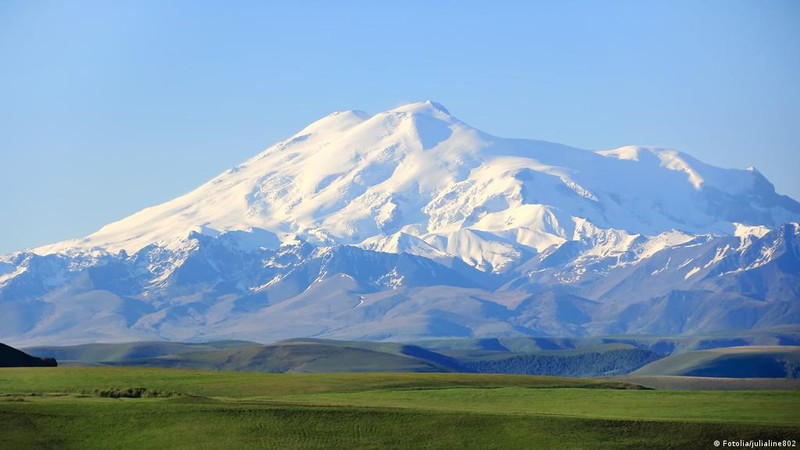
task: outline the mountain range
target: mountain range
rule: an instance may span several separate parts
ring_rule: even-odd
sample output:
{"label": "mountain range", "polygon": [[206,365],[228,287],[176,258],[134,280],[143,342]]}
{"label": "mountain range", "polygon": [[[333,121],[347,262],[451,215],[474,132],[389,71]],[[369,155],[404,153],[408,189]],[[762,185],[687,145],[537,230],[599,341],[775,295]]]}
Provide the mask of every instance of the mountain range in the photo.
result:
{"label": "mountain range", "polygon": [[424,101],[372,115],[357,111],[334,112],[183,196],[107,225],[87,237],[0,256],[0,340],[17,345],[66,344],[144,340],[206,341],[238,338],[265,343],[293,337],[405,341],[440,337],[577,336],[620,334],[682,335],[800,324],[800,202],[776,193],[774,187],[757,169],[721,169],[674,150],[631,146],[595,152],[543,141],[497,138],[463,123],[436,102]]}

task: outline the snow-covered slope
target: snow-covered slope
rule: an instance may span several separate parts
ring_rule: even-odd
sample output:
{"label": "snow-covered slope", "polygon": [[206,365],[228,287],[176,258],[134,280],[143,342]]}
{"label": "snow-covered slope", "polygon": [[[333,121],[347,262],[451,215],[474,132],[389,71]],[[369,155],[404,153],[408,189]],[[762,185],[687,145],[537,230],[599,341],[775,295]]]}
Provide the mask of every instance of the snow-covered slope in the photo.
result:
{"label": "snow-covered slope", "polygon": [[[185,195],[112,223],[87,237],[0,257],[0,336],[10,342],[73,336],[76,341],[148,336],[198,340],[207,335],[262,339],[302,334],[380,338],[463,334],[580,333],[625,329],[615,318],[624,309],[694,289],[753,297],[750,275],[774,266],[778,286],[797,279],[796,265],[775,262],[778,255],[797,255],[796,225],[785,225],[800,220],[800,203],[775,193],[773,186],[756,170],[720,169],[673,150],[631,146],[595,152],[542,141],[500,138],[481,132],[453,117],[444,107],[428,100],[376,114],[353,111],[335,112]],[[419,312],[391,318],[391,311],[413,305]],[[797,302],[797,289],[788,288],[783,298],[769,300]],[[307,330],[292,332],[286,321],[309,323]],[[511,311],[523,304],[525,322]],[[783,320],[797,320],[784,304]],[[775,243],[777,230],[786,230],[782,244]],[[370,314],[342,313],[350,307]],[[709,320],[704,326],[712,330],[719,324]],[[474,300],[476,309],[460,310]]]}
{"label": "snow-covered slope", "polygon": [[37,248],[39,254],[100,249],[133,253],[153,243],[173,248],[193,232],[211,235],[230,230],[267,229],[254,244],[275,248],[279,241],[295,236],[317,245],[352,244],[370,246],[381,240],[398,241],[400,233],[423,240],[412,247],[428,255],[436,249],[490,269],[502,268],[519,254],[510,248],[517,245],[537,251],[580,237],[589,223],[592,228],[621,230],[628,234],[656,235],[675,229],[690,233],[734,233],[737,224],[772,227],[799,218],[800,205],[777,194],[757,171],[716,169],[676,151],[626,146],[612,151],[592,152],[540,141],[502,139],[480,132],[451,116],[443,106],[424,101],[370,116],[353,110],[331,114],[185,195],[111,224],[84,239]]}

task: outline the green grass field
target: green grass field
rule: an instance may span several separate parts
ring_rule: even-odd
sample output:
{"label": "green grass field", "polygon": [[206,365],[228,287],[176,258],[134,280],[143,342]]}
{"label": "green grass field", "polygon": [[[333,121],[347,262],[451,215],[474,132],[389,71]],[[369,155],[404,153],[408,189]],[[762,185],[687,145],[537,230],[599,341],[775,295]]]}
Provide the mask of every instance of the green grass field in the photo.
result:
{"label": "green grass field", "polygon": [[[122,448],[160,449],[341,448],[457,449],[616,448],[714,448],[713,440],[764,439],[798,439],[800,435],[800,391],[663,391],[624,389],[632,386],[606,380],[463,374],[281,374],[197,371],[144,368],[81,367],[0,369],[0,449],[99,449]],[[97,395],[98,390],[117,390],[138,387],[160,392],[160,398],[105,398]]]}

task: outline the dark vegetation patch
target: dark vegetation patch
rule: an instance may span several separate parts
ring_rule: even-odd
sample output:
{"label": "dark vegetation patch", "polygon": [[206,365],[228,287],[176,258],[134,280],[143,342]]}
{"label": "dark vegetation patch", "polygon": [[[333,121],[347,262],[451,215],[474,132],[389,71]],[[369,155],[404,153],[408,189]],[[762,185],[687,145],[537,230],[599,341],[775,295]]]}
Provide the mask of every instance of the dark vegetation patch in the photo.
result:
{"label": "dark vegetation patch", "polygon": [[95,395],[102,398],[166,398],[178,396],[180,394],[176,392],[154,390],[142,387],[130,387],[123,389],[116,388],[102,389],[96,389],[94,392]]}
{"label": "dark vegetation patch", "polygon": [[651,362],[661,359],[664,355],[648,350],[632,348],[605,351],[601,352],[589,352],[569,354],[560,354],[532,353],[492,359],[486,359],[461,362],[463,366],[470,371],[486,373],[584,377],[609,376],[629,373]]}

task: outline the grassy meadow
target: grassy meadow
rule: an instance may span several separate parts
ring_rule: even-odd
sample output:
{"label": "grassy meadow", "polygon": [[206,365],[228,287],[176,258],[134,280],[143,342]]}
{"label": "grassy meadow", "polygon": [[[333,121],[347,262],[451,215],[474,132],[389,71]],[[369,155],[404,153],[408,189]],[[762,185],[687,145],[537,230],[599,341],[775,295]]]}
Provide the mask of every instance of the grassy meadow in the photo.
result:
{"label": "grassy meadow", "polygon": [[[16,368],[0,370],[0,449],[111,449],[204,449],[411,448],[415,449],[626,448],[713,448],[714,439],[796,439],[800,433],[800,391],[666,391],[644,390],[613,380],[465,374],[276,374],[245,372],[225,372],[146,368],[73,367],[69,368]],[[142,398],[110,398],[100,396],[139,387],[146,389]]]}

